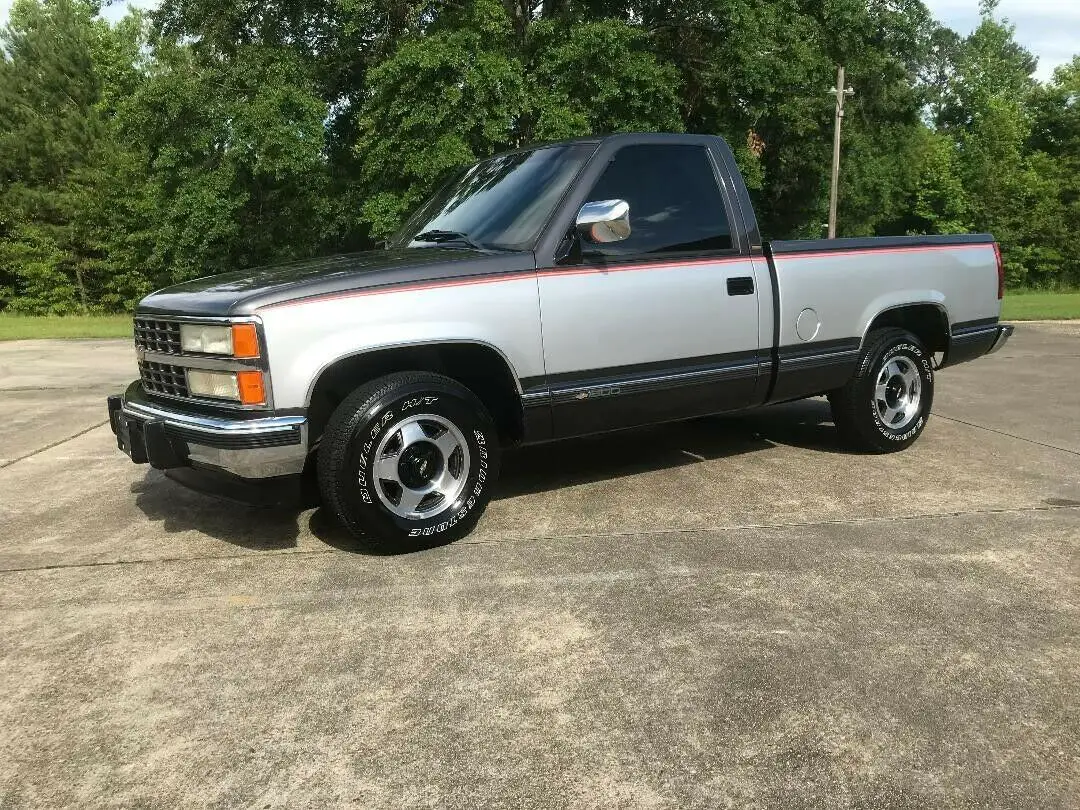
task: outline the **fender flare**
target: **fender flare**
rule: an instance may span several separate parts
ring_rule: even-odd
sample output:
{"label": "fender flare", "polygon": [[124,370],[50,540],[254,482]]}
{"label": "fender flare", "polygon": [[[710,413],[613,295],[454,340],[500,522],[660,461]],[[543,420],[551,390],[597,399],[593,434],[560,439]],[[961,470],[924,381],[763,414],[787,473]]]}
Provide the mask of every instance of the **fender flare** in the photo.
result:
{"label": "fender flare", "polygon": [[444,339],[433,338],[426,340],[396,342],[373,345],[339,356],[320,367],[310,381],[305,394],[304,407],[310,409],[313,393],[323,375],[332,367],[343,361],[379,352],[413,348],[446,345],[470,345],[479,346],[492,351],[500,357],[511,377],[518,397],[521,398],[523,394],[520,377],[512,362],[500,348],[489,342],[477,339],[466,339],[462,338]]}
{"label": "fender flare", "polygon": [[[940,312],[945,326],[946,338],[947,343],[951,341],[951,322],[947,307],[944,302],[944,295],[938,293],[932,297],[916,298],[897,303],[893,303],[878,310],[870,317],[863,319],[860,336],[860,352],[864,345],[868,334],[873,323],[886,313],[915,306],[932,306]],[[868,307],[867,311],[872,311]]]}

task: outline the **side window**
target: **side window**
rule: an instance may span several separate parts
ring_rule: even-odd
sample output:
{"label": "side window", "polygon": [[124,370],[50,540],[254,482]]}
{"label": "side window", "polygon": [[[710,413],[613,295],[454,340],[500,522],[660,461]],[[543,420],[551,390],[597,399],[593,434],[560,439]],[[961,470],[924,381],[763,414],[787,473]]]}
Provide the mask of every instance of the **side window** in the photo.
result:
{"label": "side window", "polygon": [[629,203],[631,234],[626,240],[604,244],[584,243],[582,247],[585,256],[623,257],[684,252],[729,250],[734,246],[721,194],[706,147],[693,145],[644,144],[624,147],[617,152],[587,197],[587,201],[622,199]]}

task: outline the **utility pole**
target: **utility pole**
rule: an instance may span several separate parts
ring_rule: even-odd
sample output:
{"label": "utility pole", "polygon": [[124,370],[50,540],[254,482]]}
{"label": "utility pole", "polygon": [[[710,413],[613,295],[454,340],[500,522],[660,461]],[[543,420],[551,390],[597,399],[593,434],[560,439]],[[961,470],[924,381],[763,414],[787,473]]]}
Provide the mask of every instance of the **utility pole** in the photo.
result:
{"label": "utility pole", "polygon": [[828,233],[828,239],[836,238],[838,184],[840,158],[841,126],[844,113],[844,103],[847,96],[853,95],[854,91],[851,87],[844,88],[844,66],[838,66],[836,86],[829,91],[836,99],[832,171],[829,212]]}

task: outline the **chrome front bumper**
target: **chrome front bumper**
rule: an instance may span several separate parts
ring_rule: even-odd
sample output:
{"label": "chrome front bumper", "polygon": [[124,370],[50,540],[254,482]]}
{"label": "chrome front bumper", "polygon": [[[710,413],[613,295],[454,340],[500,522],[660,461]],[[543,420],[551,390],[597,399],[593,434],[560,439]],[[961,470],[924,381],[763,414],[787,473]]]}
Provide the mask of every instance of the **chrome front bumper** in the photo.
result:
{"label": "chrome front bumper", "polygon": [[110,422],[119,447],[137,463],[148,463],[161,470],[182,467],[208,468],[246,479],[271,478],[299,474],[303,469],[307,454],[307,420],[302,416],[272,416],[243,419],[199,414],[149,401],[137,380],[129,386],[123,395],[109,397]]}

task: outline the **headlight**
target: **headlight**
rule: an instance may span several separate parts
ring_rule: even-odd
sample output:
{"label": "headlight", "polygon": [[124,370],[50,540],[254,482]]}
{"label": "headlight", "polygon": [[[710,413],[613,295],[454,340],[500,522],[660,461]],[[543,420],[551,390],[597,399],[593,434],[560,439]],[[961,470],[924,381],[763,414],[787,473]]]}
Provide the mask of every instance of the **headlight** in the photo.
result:
{"label": "headlight", "polygon": [[186,353],[200,353],[231,356],[241,358],[253,358],[259,356],[259,343],[255,324],[251,323],[228,325],[180,324],[181,350]]}
{"label": "headlight", "polygon": [[182,351],[189,352],[228,355],[233,354],[233,338],[231,326],[188,324],[182,324],[180,328],[181,344]]}
{"label": "headlight", "polygon": [[195,396],[201,396],[239,401],[240,397],[236,373],[188,369],[187,374],[187,380],[189,393]]}
{"label": "headlight", "polygon": [[188,392],[193,396],[233,400],[245,405],[263,405],[266,401],[264,380],[262,372],[256,371],[223,372],[198,369],[187,369]]}

